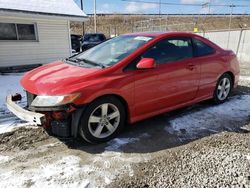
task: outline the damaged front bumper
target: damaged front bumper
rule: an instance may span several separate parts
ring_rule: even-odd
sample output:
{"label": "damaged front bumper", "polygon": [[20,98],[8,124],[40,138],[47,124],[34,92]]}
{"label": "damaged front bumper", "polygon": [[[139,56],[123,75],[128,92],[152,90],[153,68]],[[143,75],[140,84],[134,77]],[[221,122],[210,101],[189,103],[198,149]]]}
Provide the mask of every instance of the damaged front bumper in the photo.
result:
{"label": "damaged front bumper", "polygon": [[6,97],[6,104],[8,109],[19,118],[22,120],[29,122],[34,123],[38,125],[42,125],[45,121],[45,115],[40,113],[28,111],[21,107],[15,102],[19,100],[15,100],[13,96],[10,95]]}
{"label": "damaged front bumper", "polygon": [[56,136],[63,137],[77,137],[78,133],[78,127],[80,120],[80,118],[85,108],[85,105],[80,106],[76,106],[68,105],[55,107],[41,108],[36,108],[31,106],[30,104],[35,97],[30,97],[31,95],[27,95],[27,109],[21,107],[15,102],[21,101],[22,97],[20,94],[15,94],[17,95],[11,96],[11,95],[6,97],[6,104],[8,109],[19,118],[25,121],[30,122],[34,124],[43,126],[48,132]]}

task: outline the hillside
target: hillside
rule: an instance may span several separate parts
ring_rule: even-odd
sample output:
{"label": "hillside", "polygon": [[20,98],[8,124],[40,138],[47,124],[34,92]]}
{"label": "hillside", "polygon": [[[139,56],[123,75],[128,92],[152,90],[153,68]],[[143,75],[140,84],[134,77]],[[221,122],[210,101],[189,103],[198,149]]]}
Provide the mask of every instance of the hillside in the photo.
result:
{"label": "hillside", "polygon": [[[163,30],[192,31],[195,26],[199,27],[199,31],[220,30],[227,29],[229,28],[230,18],[229,16],[162,16],[160,19],[158,16],[130,15],[102,15],[97,17],[97,28],[98,32],[104,32],[107,36],[132,32],[139,31],[156,31]],[[250,27],[250,16],[233,16],[232,21],[231,28],[236,29],[242,27]],[[82,24],[78,22],[71,22],[71,32],[74,34],[82,34]],[[89,17],[91,18],[85,23],[85,32],[94,32],[93,24],[94,25],[93,17]]]}

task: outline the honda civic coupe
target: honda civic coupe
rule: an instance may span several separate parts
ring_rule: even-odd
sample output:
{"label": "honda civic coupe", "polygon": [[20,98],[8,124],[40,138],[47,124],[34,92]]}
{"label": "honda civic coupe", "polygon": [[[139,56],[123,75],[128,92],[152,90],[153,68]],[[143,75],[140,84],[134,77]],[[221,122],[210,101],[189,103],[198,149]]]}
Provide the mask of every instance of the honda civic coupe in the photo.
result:
{"label": "honda civic coupe", "polygon": [[237,86],[239,78],[239,64],[235,55],[232,51],[223,49],[205,38],[191,33],[181,32],[172,32],[156,33],[133,33],[119,36],[98,45],[84,52],[61,61],[54,62],[35,69],[25,74],[21,80],[21,85],[27,93],[27,108],[22,108],[15,102],[21,99],[21,95],[7,96],[6,103],[10,110],[21,119],[41,125],[54,135],[61,137],[75,137],[80,136],[85,140],[92,143],[98,143],[108,141],[122,131],[125,125],[129,125],[144,119],[205,100],[212,99],[217,104],[222,103],[227,99],[232,89]]}

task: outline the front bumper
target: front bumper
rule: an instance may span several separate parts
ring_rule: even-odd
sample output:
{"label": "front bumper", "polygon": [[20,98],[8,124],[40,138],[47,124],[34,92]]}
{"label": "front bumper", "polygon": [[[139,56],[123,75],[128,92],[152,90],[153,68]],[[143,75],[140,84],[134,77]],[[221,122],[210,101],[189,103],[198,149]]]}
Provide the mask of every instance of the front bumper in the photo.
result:
{"label": "front bumper", "polygon": [[72,105],[56,107],[48,108],[32,108],[30,105],[33,99],[32,95],[27,95],[27,101],[28,105],[27,110],[19,106],[15,101],[20,101],[22,97],[19,93],[14,96],[6,96],[6,102],[7,108],[14,114],[21,119],[25,121],[30,122],[34,124],[41,125],[50,133],[56,136],[63,137],[77,137],[78,133],[78,127],[80,120],[82,114],[86,106],[85,105],[79,106],[70,106]]}
{"label": "front bumper", "polygon": [[37,124],[38,125],[42,125],[45,121],[45,115],[40,113],[34,112],[33,112],[26,110],[15,103],[15,101],[13,101],[13,97],[10,95],[6,97],[6,104],[8,109],[19,118],[25,121]]}

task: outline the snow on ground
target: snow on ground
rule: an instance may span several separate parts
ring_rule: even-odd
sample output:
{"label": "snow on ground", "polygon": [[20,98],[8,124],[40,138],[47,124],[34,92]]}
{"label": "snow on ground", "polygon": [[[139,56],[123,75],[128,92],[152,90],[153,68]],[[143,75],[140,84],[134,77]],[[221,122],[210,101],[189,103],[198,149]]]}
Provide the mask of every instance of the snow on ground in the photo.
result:
{"label": "snow on ground", "polygon": [[0,180],[1,178],[0,185],[2,187],[22,187],[28,184],[32,185],[32,187],[51,187],[55,188],[64,187],[81,187],[83,188],[88,186],[89,182],[84,180],[80,182],[81,175],[84,175],[89,169],[85,168],[81,168],[80,164],[81,158],[74,156],[66,156],[52,164],[41,165],[36,168],[30,169],[21,174],[17,175],[15,171],[6,171],[0,173]]}
{"label": "snow on ground", "polygon": [[13,158],[9,156],[6,156],[0,155],[0,164],[3,163],[5,163],[11,160]]}
{"label": "snow on ground", "polygon": [[[39,162],[30,160],[28,164],[32,168],[25,168],[20,171],[11,164],[9,169],[0,168],[0,187],[29,187],[29,186],[37,188],[44,187],[51,187],[55,188],[60,187],[79,187],[83,188],[88,187],[102,187],[111,183],[116,176],[123,173],[127,173],[131,177],[133,174],[132,165],[135,163],[148,161],[149,157],[148,154],[141,155],[129,154],[124,154],[121,149],[122,147],[140,140],[141,138],[148,137],[148,134],[143,134],[136,138],[117,138],[107,143],[108,147],[105,147],[105,151],[99,154],[92,155],[83,159],[79,156],[65,154],[65,156],[55,156],[56,160],[52,162],[44,160],[42,164],[35,164]],[[7,156],[0,156],[0,162],[2,158],[2,164],[7,165],[12,159],[16,161],[15,157],[10,158]],[[26,166],[28,161],[24,161],[22,166]],[[36,152],[40,148],[35,148]],[[36,159],[41,162],[40,159]]]}
{"label": "snow on ground", "polygon": [[26,96],[24,91],[20,84],[20,80],[23,74],[18,73],[14,73],[12,74],[4,75],[0,75],[0,86],[1,90],[0,95],[0,134],[6,132],[12,131],[15,128],[29,125],[26,123],[24,123],[17,118],[10,112],[8,110],[5,104],[5,100],[7,95],[12,95],[16,93],[20,93],[23,97],[22,101],[19,104],[23,106],[26,104]]}
{"label": "snow on ground", "polygon": [[247,160],[250,160],[250,154],[246,156]]}
{"label": "snow on ground", "polygon": [[5,100],[6,96],[11,94],[20,93],[24,96],[25,93],[24,92],[20,84],[20,80],[22,76],[22,74],[15,73],[11,74],[5,75],[0,75],[0,86],[1,90],[0,95],[0,108],[4,108],[5,106]]}
{"label": "snow on ground", "polygon": [[1,123],[1,119],[0,121],[1,125],[0,123],[0,134],[4,134],[3,133],[14,131],[13,130],[21,127],[25,127],[36,128],[35,124],[32,125],[32,123],[20,123],[23,121],[19,121],[17,118],[17,120],[13,122],[13,120],[9,121],[5,123]]}
{"label": "snow on ground", "polygon": [[[236,122],[242,122],[246,121],[249,117],[250,113],[250,95],[243,95],[241,96],[236,96],[232,97],[226,102],[222,104],[202,109],[198,111],[189,113],[175,119],[170,120],[170,126],[165,127],[165,130],[173,134],[184,135],[182,134],[184,131],[186,136],[194,138],[199,135],[204,131],[208,131],[214,133],[219,132],[223,130],[234,131],[234,126]],[[234,124],[229,123],[234,121]]]}
{"label": "snow on ground", "polygon": [[240,76],[240,80],[246,81],[250,81],[250,76]]}

